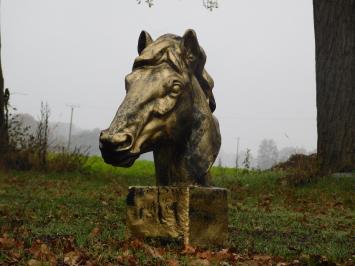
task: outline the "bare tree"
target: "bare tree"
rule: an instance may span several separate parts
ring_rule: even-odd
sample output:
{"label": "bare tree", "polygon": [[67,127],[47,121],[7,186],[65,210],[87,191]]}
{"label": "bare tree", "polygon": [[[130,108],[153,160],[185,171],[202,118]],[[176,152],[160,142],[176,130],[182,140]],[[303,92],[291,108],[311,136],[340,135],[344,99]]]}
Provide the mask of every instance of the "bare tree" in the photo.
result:
{"label": "bare tree", "polygon": [[251,165],[252,158],[251,151],[248,147],[245,153],[245,157],[243,161],[243,165],[246,169],[250,169]]}
{"label": "bare tree", "polygon": [[48,140],[48,138],[50,109],[47,103],[45,105],[42,101],[41,106],[40,113],[40,117],[36,132],[36,142],[38,146],[37,149],[39,162],[42,169],[45,169],[47,165]]}
{"label": "bare tree", "polygon": [[316,53],[316,87],[318,142],[317,146],[318,158],[320,162],[321,169],[323,173],[338,171],[355,169],[355,47],[355,0],[313,0]]}
{"label": "bare tree", "polygon": [[263,170],[271,168],[271,167],[277,163],[278,155],[278,150],[275,141],[271,139],[264,139],[259,146],[258,151],[257,160],[257,164],[258,168]]}

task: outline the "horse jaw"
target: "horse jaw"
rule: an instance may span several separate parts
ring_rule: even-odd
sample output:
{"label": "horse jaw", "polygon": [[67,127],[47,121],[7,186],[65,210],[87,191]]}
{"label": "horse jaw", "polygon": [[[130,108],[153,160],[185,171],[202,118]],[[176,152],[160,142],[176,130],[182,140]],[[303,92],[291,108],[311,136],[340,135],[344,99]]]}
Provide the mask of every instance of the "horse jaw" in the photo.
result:
{"label": "horse jaw", "polygon": [[157,185],[195,185],[208,186],[210,173],[209,172],[218,154],[221,143],[221,139],[218,122],[211,112],[205,95],[195,78],[192,81],[193,86],[194,100],[193,118],[191,131],[185,143],[178,143],[175,145],[165,145],[154,150],[154,158],[156,171]]}

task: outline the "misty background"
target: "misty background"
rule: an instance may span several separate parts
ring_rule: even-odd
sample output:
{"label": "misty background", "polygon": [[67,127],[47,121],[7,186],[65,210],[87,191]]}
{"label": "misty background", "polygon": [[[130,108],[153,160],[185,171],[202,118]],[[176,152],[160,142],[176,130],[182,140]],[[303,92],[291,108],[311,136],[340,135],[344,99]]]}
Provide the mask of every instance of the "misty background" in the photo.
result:
{"label": "misty background", "polygon": [[145,28],[154,38],[166,33],[183,34],[189,27],[196,31],[200,43],[207,55],[206,68],[215,81],[214,94],[218,105],[214,115],[219,119],[222,137],[222,144],[219,161],[224,165],[234,166],[238,139],[240,155],[239,164],[242,165],[244,153],[249,149],[252,156],[252,166],[257,167],[258,155],[266,150],[277,151],[277,158],[269,159],[279,161],[296,152],[309,153],[316,149],[316,116],[314,42],[312,1],[306,0],[220,0],[218,9],[211,12],[204,8],[201,1],[156,1],[152,9],[134,0],[117,1],[81,0],[72,1],[66,0],[1,0],[2,55],[5,86],[12,92],[11,103],[23,117],[25,123],[34,123],[39,113],[41,101],[48,102],[51,110],[51,128],[53,140],[62,143],[67,142],[70,113],[69,104],[80,105],[75,109],[72,144],[90,147],[91,154],[98,154],[98,135],[101,129],[108,127],[124,95],[124,76],[130,72],[136,54],[139,33]]}

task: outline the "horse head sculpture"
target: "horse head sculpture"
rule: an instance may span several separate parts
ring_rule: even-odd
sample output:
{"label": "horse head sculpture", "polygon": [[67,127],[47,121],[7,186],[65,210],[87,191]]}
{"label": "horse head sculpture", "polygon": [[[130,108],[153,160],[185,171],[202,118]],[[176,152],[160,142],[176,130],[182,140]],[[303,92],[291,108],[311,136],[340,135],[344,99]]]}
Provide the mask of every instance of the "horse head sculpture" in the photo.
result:
{"label": "horse head sculpture", "polygon": [[105,162],[116,166],[127,167],[131,166],[141,153],[153,151],[156,173],[157,185],[196,185],[207,186],[210,175],[210,169],[218,154],[221,142],[218,121],[212,114],[216,106],[212,91],[213,81],[204,68],[206,57],[204,50],[200,47],[194,30],[187,30],[182,37],[171,34],[163,35],[154,41],[148,33],[144,31],[140,34],[138,45],[139,56],[135,59],[132,72],[125,77],[126,95],[117,112],[109,128],[101,132],[100,139],[100,149]]}

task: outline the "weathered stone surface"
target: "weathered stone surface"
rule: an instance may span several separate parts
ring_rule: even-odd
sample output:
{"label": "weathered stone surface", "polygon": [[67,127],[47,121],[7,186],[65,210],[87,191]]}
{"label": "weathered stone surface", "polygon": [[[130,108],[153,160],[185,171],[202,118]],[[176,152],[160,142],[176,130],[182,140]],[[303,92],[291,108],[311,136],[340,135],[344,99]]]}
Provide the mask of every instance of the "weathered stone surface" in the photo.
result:
{"label": "weathered stone surface", "polygon": [[142,237],[159,237],[183,240],[185,244],[200,246],[218,245],[222,245],[228,240],[228,216],[227,193],[226,189],[211,187],[169,187],[165,186],[157,187],[137,187],[129,187],[129,193],[127,197],[127,232],[129,236]]}

